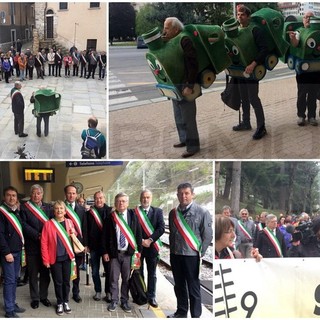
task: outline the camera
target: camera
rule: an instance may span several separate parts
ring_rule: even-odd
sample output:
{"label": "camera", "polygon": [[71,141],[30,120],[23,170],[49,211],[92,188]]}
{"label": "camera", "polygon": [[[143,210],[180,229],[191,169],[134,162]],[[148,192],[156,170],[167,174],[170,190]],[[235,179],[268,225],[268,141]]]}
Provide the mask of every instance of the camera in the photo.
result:
{"label": "camera", "polygon": [[305,244],[309,242],[314,235],[313,228],[313,223],[309,221],[310,222],[303,222],[299,224],[299,225],[295,227],[295,231],[292,235],[293,237],[293,241],[301,241],[301,243]]}

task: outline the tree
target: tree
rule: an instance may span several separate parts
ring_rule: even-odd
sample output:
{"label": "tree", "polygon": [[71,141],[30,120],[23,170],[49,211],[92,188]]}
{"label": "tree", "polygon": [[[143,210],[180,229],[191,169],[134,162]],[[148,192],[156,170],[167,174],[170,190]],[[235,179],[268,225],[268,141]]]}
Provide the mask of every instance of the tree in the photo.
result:
{"label": "tree", "polygon": [[241,162],[239,161],[235,161],[234,163],[233,161],[232,172],[232,188],[231,195],[232,193],[231,203],[231,207],[233,210],[233,211],[238,213],[240,209],[240,190],[241,170]]}
{"label": "tree", "polygon": [[129,3],[122,3],[111,2],[109,5],[109,38],[112,42],[113,38],[126,40],[127,39],[132,39],[135,35],[135,12],[133,6]]}

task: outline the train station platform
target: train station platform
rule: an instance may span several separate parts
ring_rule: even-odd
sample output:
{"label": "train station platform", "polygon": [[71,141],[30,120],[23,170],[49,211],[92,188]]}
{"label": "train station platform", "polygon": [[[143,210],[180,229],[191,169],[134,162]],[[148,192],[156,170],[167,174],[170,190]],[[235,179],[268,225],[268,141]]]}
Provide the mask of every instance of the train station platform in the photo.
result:
{"label": "train station platform", "polygon": [[[132,302],[131,297],[129,303],[132,308],[132,313],[126,313],[119,306],[113,313],[107,310],[108,303],[103,300],[99,301],[93,301],[94,290],[91,273],[89,279],[89,285],[86,285],[86,271],[81,271],[80,288],[80,295],[83,301],[79,304],[71,299],[71,292],[69,304],[72,310],[72,314],[64,314],[62,317],[69,318],[150,318],[165,318],[176,311],[176,299],[172,285],[160,271],[158,267],[157,272],[157,300],[160,307],[154,308],[147,305],[140,306]],[[51,318],[57,318],[61,317],[55,314],[56,302],[54,291],[53,282],[51,281],[49,289],[49,294],[48,299],[52,302],[52,307],[46,307],[40,303],[39,308],[33,310],[30,305],[29,284],[17,288],[17,302],[19,306],[25,308],[26,312],[18,314],[22,318],[40,318],[44,319]],[[203,305],[202,318],[212,318],[213,314]],[[3,308],[3,288],[0,286],[0,294]],[[104,278],[101,278],[103,286],[102,287],[104,290]],[[2,315],[0,312],[0,317],[4,317],[4,310]]]}

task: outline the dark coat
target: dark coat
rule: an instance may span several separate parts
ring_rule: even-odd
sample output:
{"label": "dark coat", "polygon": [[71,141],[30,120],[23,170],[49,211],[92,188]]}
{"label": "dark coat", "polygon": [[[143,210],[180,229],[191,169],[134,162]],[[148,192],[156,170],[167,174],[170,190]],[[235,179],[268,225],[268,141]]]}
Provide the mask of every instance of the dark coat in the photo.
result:
{"label": "dark coat", "polygon": [[[89,210],[86,212],[87,216],[87,220],[88,242],[88,246],[90,250],[96,250],[101,249],[102,232],[95,221],[94,217],[92,215]],[[101,208],[94,208],[97,210],[101,217],[103,222],[108,218],[111,212],[112,208],[106,205],[106,204]]]}
{"label": "dark coat", "polygon": [[151,206],[149,209],[148,216],[151,223],[154,228],[154,231],[149,238],[143,229],[142,227],[142,239],[146,239],[151,238],[154,239],[149,248],[143,247],[142,248],[142,255],[146,257],[155,257],[159,254],[158,253],[154,246],[154,242],[158,240],[161,237],[165,230],[165,226],[162,209],[154,207]]}
{"label": "dark coat", "polygon": [[[118,258],[118,248],[116,228],[116,224],[113,219],[111,213],[105,221],[104,226],[103,224],[102,242],[103,254],[108,253],[110,258]],[[135,213],[133,209],[129,209],[127,214],[128,218],[128,224],[132,231],[135,237],[137,244],[139,253],[142,249],[142,238],[141,227],[139,223]],[[134,250],[129,244],[128,249],[128,255],[132,256],[134,254]]]}
{"label": "dark coat", "polygon": [[[256,246],[259,250],[259,253],[265,258],[274,258],[278,257],[277,252],[275,248],[270,240],[263,230],[259,231],[258,236],[256,242]],[[276,231],[276,236],[280,245],[283,256],[284,257],[288,256],[287,255],[287,250],[285,242],[284,237],[281,231],[277,228]]]}
{"label": "dark coat", "polygon": [[[43,227],[43,223],[23,204],[21,207],[20,213],[22,218],[22,223],[23,231],[25,239],[25,247],[27,255],[41,255],[41,247],[40,238]],[[41,208],[49,219],[54,218],[52,207],[46,203],[42,203]]]}

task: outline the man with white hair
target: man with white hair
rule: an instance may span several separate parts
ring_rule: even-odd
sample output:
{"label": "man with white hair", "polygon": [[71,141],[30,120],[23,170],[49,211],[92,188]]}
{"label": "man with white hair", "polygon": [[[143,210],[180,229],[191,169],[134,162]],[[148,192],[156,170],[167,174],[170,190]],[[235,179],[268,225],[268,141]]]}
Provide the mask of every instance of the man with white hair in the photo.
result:
{"label": "man with white hair", "polygon": [[[182,101],[172,100],[173,106],[174,116],[179,138],[179,142],[173,145],[174,148],[186,147],[186,151],[182,155],[183,158],[188,158],[199,152],[200,147],[199,137],[196,120],[196,100],[190,101],[183,99]],[[182,95],[186,98],[191,95],[197,78],[198,68],[197,56],[196,51],[190,38],[186,36],[181,39],[181,46],[184,55],[185,75],[184,83],[180,84],[182,93]],[[184,28],[183,24],[175,17],[170,17],[165,20],[164,25],[162,39],[165,41],[169,41],[178,35]]]}
{"label": "man with white hair", "polygon": [[24,108],[25,106],[23,97],[20,90],[21,90],[22,85],[20,81],[16,81],[13,88],[12,89],[10,94],[12,102],[12,110],[14,114],[14,131],[16,135],[19,135],[19,137],[26,137],[29,135],[25,133],[24,132]]}

